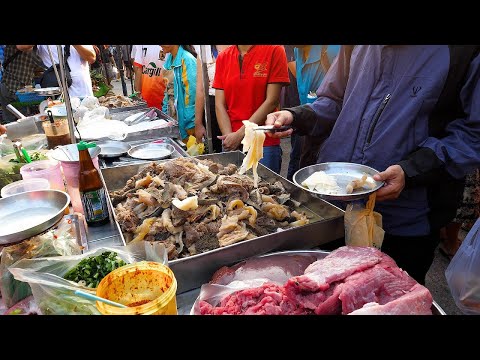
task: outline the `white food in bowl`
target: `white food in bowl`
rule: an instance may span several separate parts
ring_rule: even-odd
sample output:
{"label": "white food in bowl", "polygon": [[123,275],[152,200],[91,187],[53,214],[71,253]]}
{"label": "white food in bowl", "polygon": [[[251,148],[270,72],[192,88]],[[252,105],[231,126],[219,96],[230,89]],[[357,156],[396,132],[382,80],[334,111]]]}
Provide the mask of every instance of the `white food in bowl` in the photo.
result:
{"label": "white food in bowl", "polygon": [[324,171],[317,171],[311,175],[300,184],[312,191],[315,191],[326,194],[337,194],[342,192],[340,187],[338,185],[336,180],[334,176],[326,174]]}

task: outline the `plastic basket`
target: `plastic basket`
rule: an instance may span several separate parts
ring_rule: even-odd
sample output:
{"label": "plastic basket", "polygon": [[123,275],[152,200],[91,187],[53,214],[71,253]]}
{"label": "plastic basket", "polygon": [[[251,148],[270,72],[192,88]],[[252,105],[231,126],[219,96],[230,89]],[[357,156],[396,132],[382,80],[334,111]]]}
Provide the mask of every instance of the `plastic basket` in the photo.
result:
{"label": "plastic basket", "polygon": [[16,94],[20,102],[24,103],[28,102],[43,101],[44,99],[44,97],[37,94],[38,93],[32,92],[23,93],[17,91]]}

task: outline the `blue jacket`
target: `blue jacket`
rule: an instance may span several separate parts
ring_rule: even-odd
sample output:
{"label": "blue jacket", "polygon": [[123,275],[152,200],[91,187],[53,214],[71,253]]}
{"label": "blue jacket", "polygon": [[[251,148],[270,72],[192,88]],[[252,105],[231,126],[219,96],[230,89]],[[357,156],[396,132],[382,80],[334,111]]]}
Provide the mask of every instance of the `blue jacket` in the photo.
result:
{"label": "blue jacket", "polygon": [[[450,64],[450,53],[448,45],[414,46],[409,45],[393,46],[358,46],[353,49],[349,67],[344,47],[317,91],[318,99],[312,104],[290,109],[294,116],[293,125],[299,132],[315,136],[329,134],[320,151],[318,162],[344,161],[364,164],[381,171],[394,164],[400,164],[405,171],[407,185],[424,173],[443,170],[443,174],[428,182],[420,182],[413,186],[406,186],[397,200],[377,202],[376,208],[383,216],[383,225],[388,234],[403,236],[419,236],[429,234],[431,230],[429,213],[432,200],[430,189],[448,178],[460,179],[480,165],[480,55],[475,56],[467,67],[466,78],[462,84],[459,102],[463,115],[451,119],[443,125],[443,136],[433,136],[430,118],[446,82]],[[390,99],[384,109],[381,104],[388,94]],[[448,194],[444,193],[433,194],[438,199]]]}
{"label": "blue jacket", "polygon": [[[294,50],[296,65],[296,78],[300,103],[305,104],[313,102],[307,96],[310,91],[316,92],[320,85],[324,77],[325,73],[321,64],[321,57],[322,45],[311,45],[307,59],[304,61],[304,49],[296,47]],[[331,65],[332,64],[340,49],[340,45],[327,45],[327,55]]]}
{"label": "blue jacket", "polygon": [[[196,83],[196,58],[180,45],[175,59],[172,59],[171,53],[167,54],[166,60],[163,66],[165,70],[173,70],[174,74],[174,98],[177,114],[177,118],[179,125],[180,134],[183,140],[188,136],[186,129],[191,129],[195,127],[195,105]],[[168,95],[166,88],[162,108],[163,112],[168,113]]]}

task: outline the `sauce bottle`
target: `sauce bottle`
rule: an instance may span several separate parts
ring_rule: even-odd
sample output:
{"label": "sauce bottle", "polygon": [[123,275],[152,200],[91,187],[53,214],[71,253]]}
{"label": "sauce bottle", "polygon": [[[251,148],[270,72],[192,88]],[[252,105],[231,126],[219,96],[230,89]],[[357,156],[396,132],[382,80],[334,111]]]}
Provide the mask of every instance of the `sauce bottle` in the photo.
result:
{"label": "sauce bottle", "polygon": [[80,170],[79,171],[79,191],[82,204],[84,211],[85,219],[88,225],[92,226],[101,225],[109,222],[109,214],[105,190],[98,171],[93,164],[88,148],[95,147],[96,143],[88,143],[81,141],[77,146],[79,153]]}

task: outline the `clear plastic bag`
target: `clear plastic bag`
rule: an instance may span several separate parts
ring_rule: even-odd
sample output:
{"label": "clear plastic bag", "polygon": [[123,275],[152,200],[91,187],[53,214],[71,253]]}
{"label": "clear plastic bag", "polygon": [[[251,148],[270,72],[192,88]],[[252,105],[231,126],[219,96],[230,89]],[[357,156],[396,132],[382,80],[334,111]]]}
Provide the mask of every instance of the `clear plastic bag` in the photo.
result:
{"label": "clear plastic bag", "polygon": [[457,306],[464,314],[475,315],[480,315],[480,223],[480,219],[478,219],[463,241],[460,247],[451,261],[445,272],[446,279],[453,298]]}
{"label": "clear plastic bag", "polygon": [[186,145],[187,145],[187,152],[190,156],[194,156],[201,155],[204,153],[204,147],[205,147],[204,143],[197,143],[196,139],[194,136],[190,135]]}
{"label": "clear plastic bag", "polygon": [[66,273],[86,257],[96,256],[106,251],[112,251],[117,253],[119,257],[127,263],[132,263],[144,260],[153,261],[167,264],[168,257],[163,244],[156,242],[151,243],[146,241],[124,246],[102,247],[85,253],[81,255],[55,257],[27,260],[22,260],[16,263],[14,267],[9,268],[15,279],[29,284],[36,302],[43,315],[50,315],[99,314],[94,302],[74,294],[77,289],[95,294],[95,289],[87,288],[63,278]]}
{"label": "clear plastic bag", "polygon": [[4,248],[0,260],[0,289],[7,307],[11,307],[32,293],[29,284],[15,280],[9,270],[10,267],[15,267],[20,260],[27,259],[44,258],[56,256],[68,256],[81,254],[81,248],[77,241],[75,234],[75,230],[70,219],[64,218],[54,229],[50,230],[45,233],[24,241],[18,244],[12,245]]}
{"label": "clear plastic bag", "polygon": [[374,193],[370,195],[370,196],[365,207],[362,203],[351,203],[347,205],[344,217],[345,231],[345,244],[350,246],[375,247],[380,249],[383,242],[384,234],[385,233],[382,227],[382,216],[378,212],[374,212],[373,210],[375,203],[376,194]]}

